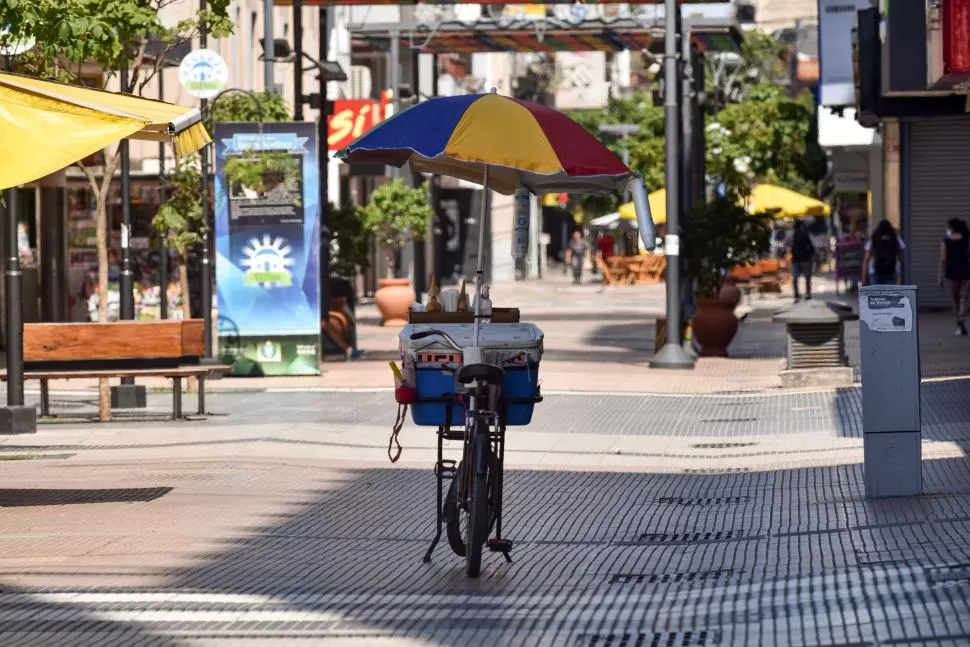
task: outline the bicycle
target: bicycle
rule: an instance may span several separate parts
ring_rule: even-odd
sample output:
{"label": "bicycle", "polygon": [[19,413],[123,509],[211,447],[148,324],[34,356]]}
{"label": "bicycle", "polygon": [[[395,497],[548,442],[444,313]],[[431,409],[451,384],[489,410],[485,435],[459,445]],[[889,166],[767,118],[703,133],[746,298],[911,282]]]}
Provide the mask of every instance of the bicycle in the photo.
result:
{"label": "bicycle", "polygon": [[[455,375],[456,398],[448,399],[446,407],[467,404],[464,429],[454,431],[448,424],[438,428],[438,458],[435,468],[437,483],[437,532],[423,560],[428,563],[445,527],[449,546],[459,556],[465,558],[466,576],[474,578],[480,576],[483,548],[502,553],[507,561],[511,562],[512,541],[502,538],[502,508],[505,428],[501,413],[505,372],[502,367],[484,362],[464,363],[465,351],[445,331],[427,330],[411,334],[412,341],[437,336],[464,358]],[[462,459],[458,464],[443,457],[443,440],[463,440]],[[451,479],[447,494],[442,500],[443,480]],[[451,420],[450,409],[445,420]],[[494,529],[495,537],[488,539]]]}

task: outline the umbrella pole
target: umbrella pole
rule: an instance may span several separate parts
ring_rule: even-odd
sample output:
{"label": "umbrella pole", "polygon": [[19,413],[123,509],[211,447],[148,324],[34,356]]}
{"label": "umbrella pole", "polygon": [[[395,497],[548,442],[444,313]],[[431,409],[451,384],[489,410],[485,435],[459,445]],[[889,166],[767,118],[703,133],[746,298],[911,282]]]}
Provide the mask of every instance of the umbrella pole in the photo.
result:
{"label": "umbrella pole", "polygon": [[485,220],[487,215],[488,195],[488,165],[484,165],[484,174],[483,193],[481,207],[481,212],[479,222],[479,236],[476,275],[476,296],[474,308],[474,328],[473,345],[476,349],[479,343],[479,339],[481,316],[481,309],[483,290],[484,268],[485,228]]}

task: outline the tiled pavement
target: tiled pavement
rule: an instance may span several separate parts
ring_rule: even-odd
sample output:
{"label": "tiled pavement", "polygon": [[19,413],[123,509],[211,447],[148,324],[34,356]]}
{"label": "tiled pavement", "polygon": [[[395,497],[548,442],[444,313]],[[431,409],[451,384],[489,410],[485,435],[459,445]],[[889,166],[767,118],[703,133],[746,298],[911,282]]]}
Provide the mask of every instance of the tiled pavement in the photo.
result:
{"label": "tiled pavement", "polygon": [[420,560],[434,529],[428,430],[404,429],[405,460],[392,467],[381,463],[389,425],[388,392],[214,394],[212,406],[232,415],[178,425],[157,421],[103,426],[53,424],[34,437],[6,438],[0,445],[0,460],[0,470],[0,645],[488,645],[594,647],[762,645],[970,645],[970,479],[967,382],[955,381],[924,384],[925,497],[871,502],[863,499],[858,391],[702,396],[550,395],[528,429],[515,430],[510,440],[506,534],[516,541],[513,564],[489,554],[481,581],[465,580],[459,559],[440,544],[431,565]]}

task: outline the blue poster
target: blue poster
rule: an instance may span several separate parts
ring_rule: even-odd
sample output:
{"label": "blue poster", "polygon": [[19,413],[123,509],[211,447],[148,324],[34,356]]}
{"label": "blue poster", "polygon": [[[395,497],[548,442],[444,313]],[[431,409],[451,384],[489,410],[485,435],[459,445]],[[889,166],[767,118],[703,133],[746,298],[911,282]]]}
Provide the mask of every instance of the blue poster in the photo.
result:
{"label": "blue poster", "polygon": [[315,123],[219,123],[215,125],[216,160],[214,186],[219,349],[222,360],[233,365],[233,374],[247,376],[278,375],[317,375],[320,371],[320,296],[319,275],[320,206],[319,190],[318,135]]}

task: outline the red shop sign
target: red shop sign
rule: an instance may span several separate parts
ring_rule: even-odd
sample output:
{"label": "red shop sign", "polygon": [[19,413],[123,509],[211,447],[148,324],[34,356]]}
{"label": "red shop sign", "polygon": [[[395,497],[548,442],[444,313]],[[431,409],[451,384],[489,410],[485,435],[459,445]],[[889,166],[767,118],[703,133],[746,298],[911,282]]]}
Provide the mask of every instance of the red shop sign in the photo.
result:
{"label": "red shop sign", "polygon": [[369,99],[334,100],[333,112],[328,121],[328,150],[335,151],[344,148],[383,120],[385,109],[376,101]]}

